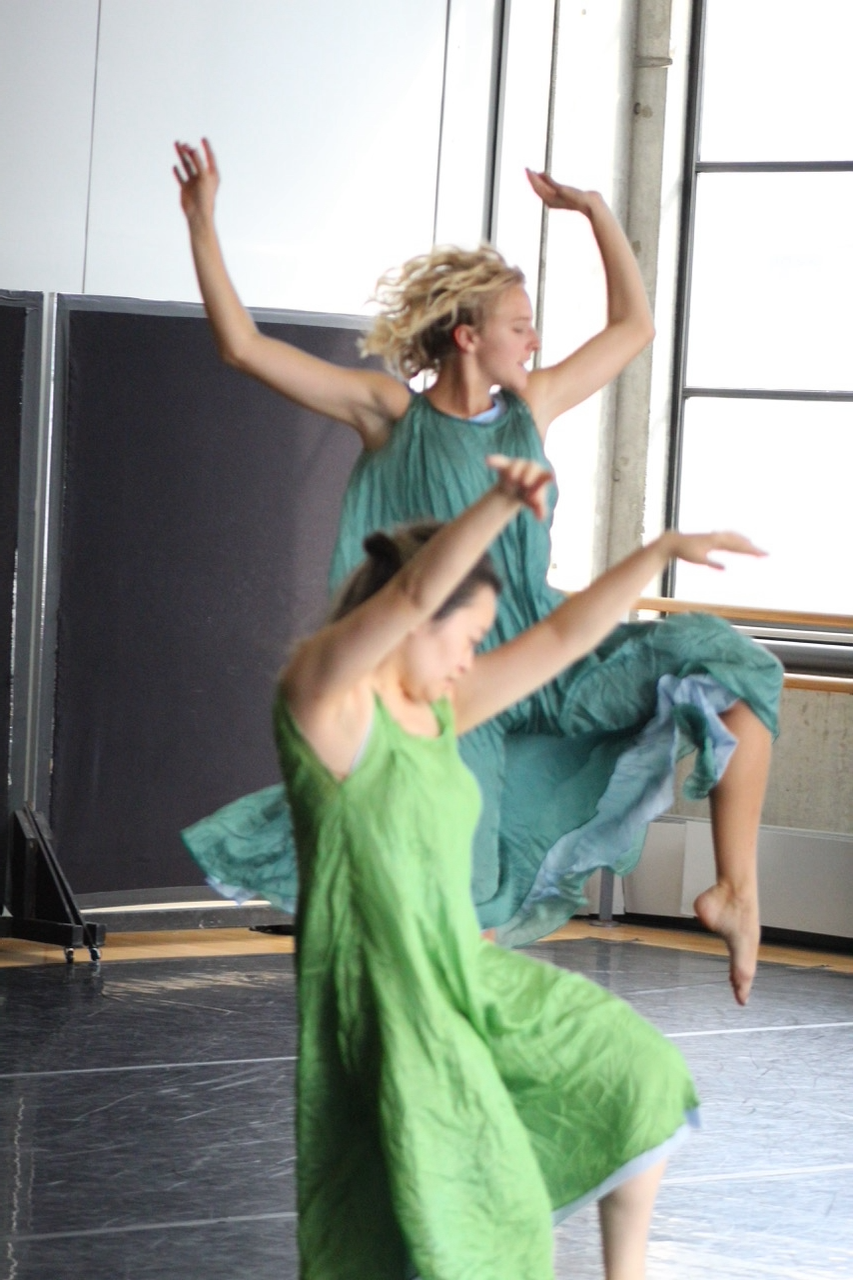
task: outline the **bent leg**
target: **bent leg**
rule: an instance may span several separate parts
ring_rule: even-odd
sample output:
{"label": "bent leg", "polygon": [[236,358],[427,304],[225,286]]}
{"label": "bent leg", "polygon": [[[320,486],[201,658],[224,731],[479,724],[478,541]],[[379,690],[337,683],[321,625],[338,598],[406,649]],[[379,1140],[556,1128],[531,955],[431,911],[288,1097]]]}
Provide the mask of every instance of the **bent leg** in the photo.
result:
{"label": "bent leg", "polygon": [[[754,820],[743,821],[738,778],[744,763],[755,760],[753,726],[767,745],[761,724],[774,733],[783,671],[774,656],[715,617],[697,614],[619,627],[597,650],[500,718],[506,730],[506,768],[499,841],[501,891],[480,914],[483,927],[498,924],[501,943],[521,946],[563,924],[582,900],[581,885],[601,865],[625,875],[636,864],[647,824],[672,805],[676,759],[695,748],[696,766],[684,786],[690,799],[706,797],[728,773],[717,799],[722,884],[736,882],[729,863],[755,856],[741,830],[757,826],[765,779],[746,780],[759,799]],[[757,954],[757,907],[752,893],[754,923],[748,927],[731,918],[725,894],[713,894],[696,907],[704,922],[723,933],[733,954],[734,984],[739,999],[746,999]],[[731,759],[738,737],[745,742],[736,768]],[[755,714],[743,725],[746,706]],[[733,824],[735,835],[722,834]]]}
{"label": "bent leg", "polygon": [[653,1209],[666,1161],[662,1161],[623,1183],[599,1201],[599,1215],[606,1280],[643,1280],[649,1231]]}
{"label": "bent leg", "polygon": [[722,936],[730,952],[730,978],[737,1003],[746,1004],[755,974],[760,936],[757,872],[757,839],[771,753],[771,734],[744,702],[737,702],[720,717],[738,742],[724,773],[710,795],[711,818],[717,879],[716,884],[698,896],[694,904],[697,916],[706,927]]}

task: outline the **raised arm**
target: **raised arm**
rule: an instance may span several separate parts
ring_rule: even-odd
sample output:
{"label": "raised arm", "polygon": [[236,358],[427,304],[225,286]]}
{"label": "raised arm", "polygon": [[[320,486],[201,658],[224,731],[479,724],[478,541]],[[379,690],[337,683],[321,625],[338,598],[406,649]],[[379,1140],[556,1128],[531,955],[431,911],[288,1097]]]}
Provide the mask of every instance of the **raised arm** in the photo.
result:
{"label": "raised arm", "polygon": [[[360,739],[358,722],[364,710],[364,684],[403,641],[419,626],[431,619],[523,504],[529,506],[541,520],[545,513],[545,488],[552,475],[537,463],[495,455],[487,460],[498,473],[497,484],[452,522],[442,526],[384,587],[348,614],[320,630],[302,644],[281,675],[281,689],[304,734],[323,760],[350,734],[356,747]],[[359,705],[353,718],[352,694]],[[343,758],[347,759],[348,742],[344,742]]]}
{"label": "raised arm", "polygon": [[461,735],[543,686],[567,666],[583,657],[601,642],[626,613],[649,580],[675,558],[721,570],[724,566],[712,557],[716,550],[758,556],[766,555],[744,536],[730,531],[688,535],[671,529],[606,572],[586,589],[565,600],[549,616],[508,643],[476,658],[472,668],[456,685],[457,730]]}
{"label": "raised arm", "polygon": [[531,186],[550,209],[579,212],[588,218],[602,258],[607,287],[607,321],[604,329],[556,365],[531,372],[525,394],[543,440],[551,421],[605,386],[651,341],[654,335],[653,320],[639,269],[632,249],[621,227],[600,194],[557,183],[548,174],[527,172]]}
{"label": "raised arm", "polygon": [[404,414],[409,401],[408,388],[387,374],[373,370],[345,369],[260,333],[238,296],[227,271],[215,225],[214,208],[220,177],[211,145],[204,138],[201,150],[184,143],[175,143],[178,161],[173,170],[180,186],[182,209],[187,219],[196,274],[218,352],[226,363],[252,376],[297,403],[349,425],[359,433],[366,448],[375,448],[384,443],[391,425]]}

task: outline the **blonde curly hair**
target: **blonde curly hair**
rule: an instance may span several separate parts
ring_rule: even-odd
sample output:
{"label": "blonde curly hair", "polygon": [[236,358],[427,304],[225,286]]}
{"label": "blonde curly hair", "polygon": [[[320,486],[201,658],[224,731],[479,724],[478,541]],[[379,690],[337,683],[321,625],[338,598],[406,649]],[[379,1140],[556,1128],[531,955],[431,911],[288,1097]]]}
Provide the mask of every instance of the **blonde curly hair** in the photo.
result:
{"label": "blonde curly hair", "polygon": [[520,268],[510,266],[498,251],[485,244],[478,249],[470,251],[451,246],[437,247],[427,254],[410,259],[399,268],[386,273],[379,280],[372,300],[378,302],[381,311],[361,344],[362,355],[380,355],[390,370],[408,380],[424,370],[436,371],[454,346],[453,331],[460,324],[480,325],[499,295],[508,287],[526,283]]}

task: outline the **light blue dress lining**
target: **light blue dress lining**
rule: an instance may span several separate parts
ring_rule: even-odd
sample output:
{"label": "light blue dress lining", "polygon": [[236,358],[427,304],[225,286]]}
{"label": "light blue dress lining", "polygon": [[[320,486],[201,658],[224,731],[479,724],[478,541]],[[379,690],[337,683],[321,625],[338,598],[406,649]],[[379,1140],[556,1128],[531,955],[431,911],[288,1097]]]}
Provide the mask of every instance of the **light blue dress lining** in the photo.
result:
{"label": "light blue dress lining", "polygon": [[719,718],[737,699],[711,676],[699,674],[681,678],[665,673],[658,681],[656,714],[619,758],[595,814],[587,823],[561,837],[546,854],[523,904],[513,918],[497,929],[496,940],[502,945],[518,948],[551,932],[550,917],[555,929],[565,917],[565,877],[570,869],[572,879],[571,894],[575,892],[576,878],[590,875],[602,865],[602,847],[629,851],[621,864],[615,867],[617,874],[627,873],[637,862],[648,823],[671,807],[674,800],[676,762],[684,750],[676,712],[679,707],[697,708],[704,714],[715,778],[721,777],[738,742]]}
{"label": "light blue dress lining", "polygon": [[494,394],[492,406],[483,412],[468,419],[469,422],[476,425],[487,425],[495,421],[505,412],[506,406],[505,400],[501,392]]}
{"label": "light blue dress lining", "polygon": [[[691,1131],[699,1129],[701,1125],[698,1108],[685,1113],[685,1123],[665,1142],[627,1162],[596,1187],[575,1201],[552,1211],[551,1218],[554,1227],[592,1203],[599,1201],[623,1184],[666,1159],[685,1142]],[[409,1270],[407,1280],[421,1280],[416,1272]]]}
{"label": "light blue dress lining", "polygon": [[[250,900],[262,901],[258,895],[239,886],[228,885],[211,876],[205,876],[206,882],[210,888],[230,901],[236,906],[241,906]],[[287,907],[292,915],[295,911],[296,905],[295,901]]]}
{"label": "light blue dress lining", "polygon": [[[508,947],[526,946],[553,931],[577,908],[578,884],[603,864],[602,849],[627,850],[615,867],[616,874],[627,874],[637,863],[648,823],[671,806],[674,798],[675,769],[678,758],[686,750],[676,713],[681,708],[698,708],[704,715],[714,777],[721,778],[737,742],[719,718],[737,699],[711,676],[699,674],[679,678],[668,673],[659,678],[655,714],[619,759],[594,815],[587,823],[561,837],[546,854],[524,902],[512,919],[497,929],[497,942]],[[262,804],[252,818],[259,826],[254,838],[267,837],[272,852],[284,842],[281,831],[282,791],[279,785],[257,795],[268,804],[274,821],[266,822]],[[240,906],[259,894],[208,876],[207,883],[218,892]],[[275,904],[293,913],[295,900],[287,898]]]}
{"label": "light blue dress lining", "polygon": [[578,1212],[588,1205],[603,1198],[619,1186],[658,1164],[683,1144],[691,1131],[701,1128],[698,1108],[685,1113],[685,1122],[668,1140],[656,1147],[634,1158],[613,1173],[599,1185],[578,1199],[552,1212],[552,1222],[555,1226],[570,1216]]}

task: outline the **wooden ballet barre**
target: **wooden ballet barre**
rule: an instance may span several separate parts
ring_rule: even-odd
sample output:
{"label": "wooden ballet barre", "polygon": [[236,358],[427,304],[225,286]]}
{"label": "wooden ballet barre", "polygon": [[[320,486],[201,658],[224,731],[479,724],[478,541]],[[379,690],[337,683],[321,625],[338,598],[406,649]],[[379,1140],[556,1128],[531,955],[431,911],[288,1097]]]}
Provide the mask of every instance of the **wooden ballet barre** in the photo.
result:
{"label": "wooden ballet barre", "polygon": [[[760,623],[770,623],[828,631],[853,632],[853,615],[815,613],[690,602],[664,597],[640,597],[633,607],[634,612],[651,611],[666,614],[701,612],[719,616],[727,620]],[[785,674],[784,687],[823,692],[853,694],[853,677],[817,675],[791,672]]]}
{"label": "wooden ballet barre", "polygon": [[853,616],[841,614],[802,612],[756,607],[702,603],[678,600],[667,597],[640,597],[633,606],[634,611],[651,611],[663,613],[683,613],[700,612],[722,617],[728,620],[778,624],[844,632],[853,632]]}
{"label": "wooden ballet barre", "polygon": [[784,675],[784,687],[819,692],[840,693],[853,694],[853,678],[840,676],[814,675],[806,673],[799,673],[791,672]]}

